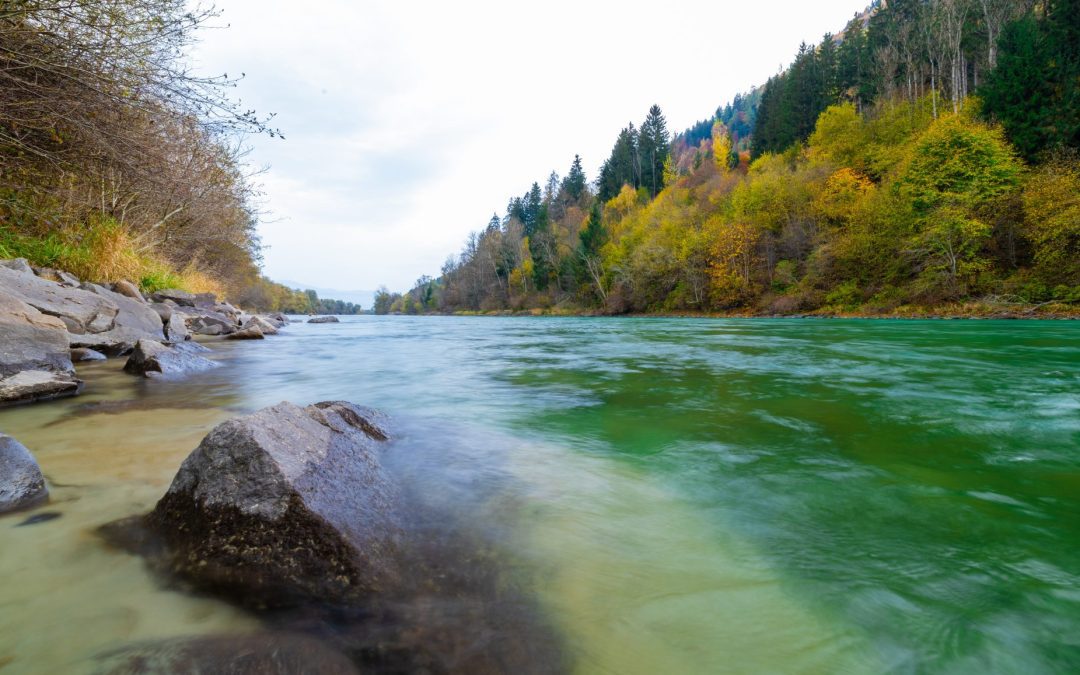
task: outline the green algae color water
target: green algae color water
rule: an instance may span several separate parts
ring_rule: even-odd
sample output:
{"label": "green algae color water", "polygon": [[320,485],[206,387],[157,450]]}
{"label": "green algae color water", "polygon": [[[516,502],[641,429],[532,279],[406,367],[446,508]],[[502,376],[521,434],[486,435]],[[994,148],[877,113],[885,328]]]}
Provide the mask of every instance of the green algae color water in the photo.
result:
{"label": "green algae color water", "polygon": [[[392,413],[398,433],[387,460],[437,507],[456,512],[503,547],[508,564],[562,636],[577,673],[1080,673],[1080,324],[1070,322],[348,317],[336,325],[295,325],[265,343],[214,343],[222,368],[180,383],[145,382],[121,374],[118,361],[84,367],[87,392],[77,399],[0,412],[0,427],[32,448],[52,484],[53,503],[34,512],[0,518],[0,674],[92,671],[95,653],[146,638],[256,630],[258,620],[216,600],[185,595],[153,579],[139,560],[105,546],[93,532],[97,525],[150,509],[166,488],[180,462],[214,423],[281,400],[347,399]],[[28,515],[59,512],[55,520],[19,527]]]}

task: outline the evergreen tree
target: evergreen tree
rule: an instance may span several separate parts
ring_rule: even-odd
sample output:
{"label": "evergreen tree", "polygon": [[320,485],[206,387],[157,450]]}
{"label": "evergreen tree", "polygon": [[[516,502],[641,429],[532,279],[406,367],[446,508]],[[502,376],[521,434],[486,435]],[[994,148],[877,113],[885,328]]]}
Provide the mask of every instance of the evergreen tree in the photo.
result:
{"label": "evergreen tree", "polygon": [[640,188],[638,165],[638,135],[632,123],[621,131],[613,148],[611,155],[602,167],[598,183],[599,197],[604,203],[617,195],[624,185],[630,185],[635,189]]}
{"label": "evergreen tree", "polygon": [[640,130],[638,144],[640,159],[640,179],[637,186],[644,186],[648,188],[651,196],[655,196],[663,187],[664,165],[670,151],[670,140],[666,125],[666,121],[659,106],[654,104],[649,111],[647,117]]}
{"label": "evergreen tree", "polygon": [[583,170],[580,156],[576,154],[569,172],[563,181],[562,188],[571,198],[576,201],[580,199],[585,192],[587,185],[587,181],[585,173]]}

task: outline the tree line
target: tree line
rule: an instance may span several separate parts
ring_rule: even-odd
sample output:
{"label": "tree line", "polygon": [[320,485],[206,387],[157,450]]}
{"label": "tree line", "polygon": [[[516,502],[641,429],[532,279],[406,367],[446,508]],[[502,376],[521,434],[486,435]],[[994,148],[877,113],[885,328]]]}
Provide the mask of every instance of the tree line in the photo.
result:
{"label": "tree line", "polygon": [[587,181],[576,156],[565,179],[551,173],[468,238],[462,252],[448,259],[439,278],[423,277],[406,293],[380,292],[374,311],[411,313],[542,309],[600,313],[743,310],[788,313],[827,309],[894,312],[964,303],[1080,303],[1080,180],[1078,164],[1078,9],[1074,0],[1029,3],[1015,0],[895,0],[875,5],[817,46],[802,45],[789,69],[671,139],[661,109],[654,105],[641,125],[623,128],[594,182]]}
{"label": "tree line", "polygon": [[260,245],[256,230],[260,197],[255,175],[244,164],[245,149],[238,139],[248,133],[278,134],[267,118],[236,104],[228,94],[236,79],[202,76],[190,70],[187,54],[200,29],[214,22],[214,10],[196,8],[181,0],[11,0],[0,4],[0,248],[5,254],[26,256],[38,265],[66,267],[96,281],[127,277],[150,290],[169,284],[241,297],[252,285],[271,285],[259,273]]}

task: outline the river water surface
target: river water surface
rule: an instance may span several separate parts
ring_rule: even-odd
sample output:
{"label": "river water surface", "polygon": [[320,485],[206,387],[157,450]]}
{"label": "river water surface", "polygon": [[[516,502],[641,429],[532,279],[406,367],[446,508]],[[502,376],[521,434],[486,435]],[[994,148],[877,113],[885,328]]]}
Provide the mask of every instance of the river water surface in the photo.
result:
{"label": "river water surface", "polygon": [[[121,360],[80,367],[87,389],[79,398],[0,412],[0,428],[32,449],[53,487],[50,505],[0,519],[0,673],[92,672],[94,654],[146,638],[256,631],[258,620],[221,602],[172,590],[151,575],[141,560],[106,546],[94,532],[99,525],[151,509],[189,451],[220,420],[286,399],[300,404],[342,398],[391,413],[397,433],[388,461],[435,507],[453,512],[507,551],[507,563],[561,636],[577,673],[1080,673],[1080,326],[1074,322],[345,317],[340,324],[294,324],[266,342],[212,344],[223,367],[179,383],[143,381],[120,373]],[[61,517],[23,526],[28,516],[57,512]]]}

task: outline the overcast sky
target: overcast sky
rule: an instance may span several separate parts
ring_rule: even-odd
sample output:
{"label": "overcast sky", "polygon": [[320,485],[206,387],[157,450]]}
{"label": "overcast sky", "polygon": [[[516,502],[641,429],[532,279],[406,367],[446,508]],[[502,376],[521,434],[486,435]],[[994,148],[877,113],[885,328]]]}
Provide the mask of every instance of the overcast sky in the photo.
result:
{"label": "overcast sky", "polygon": [[838,32],[865,0],[736,2],[675,0],[596,2],[583,0],[422,2],[367,0],[217,0],[222,28],[204,32],[194,58],[205,73],[247,74],[235,92],[246,106],[278,114],[275,122],[287,139],[253,138],[252,163],[271,166],[262,178],[269,216],[261,226],[267,276],[337,289],[408,288],[421,274],[437,275],[448,254],[458,252],[467,233],[485,226],[493,212],[504,213],[509,196],[524,194],[534,180],[542,183],[553,169],[564,176],[575,153],[580,153],[591,181],[626,122],[640,123],[652,103],[661,105],[673,133],[705,118],[736,94],[764,81],[792,59],[801,41],[817,42],[825,32]]}

